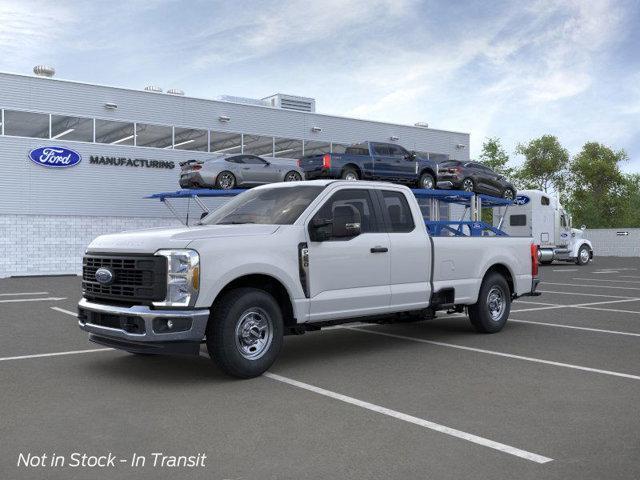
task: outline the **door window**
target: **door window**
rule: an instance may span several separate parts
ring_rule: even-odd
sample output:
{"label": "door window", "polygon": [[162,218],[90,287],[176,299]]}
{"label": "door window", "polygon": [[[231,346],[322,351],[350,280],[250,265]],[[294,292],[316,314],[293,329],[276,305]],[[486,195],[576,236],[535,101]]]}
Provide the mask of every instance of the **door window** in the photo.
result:
{"label": "door window", "polygon": [[510,215],[510,226],[526,226],[526,215],[524,214],[520,214],[516,215]]}
{"label": "door window", "polygon": [[397,157],[404,157],[407,152],[401,147],[396,145],[390,145],[387,147],[389,151],[389,155]]}
{"label": "door window", "polygon": [[409,205],[405,197],[402,193],[393,191],[383,191],[382,194],[384,207],[387,211],[390,224],[389,232],[397,233],[402,232],[404,233],[413,231],[415,226]]}
{"label": "door window", "polygon": [[379,144],[375,144],[374,146],[375,154],[379,156],[386,156],[390,155],[389,148],[387,145]]}
{"label": "door window", "polygon": [[262,165],[266,165],[266,161],[260,158],[260,157],[248,155],[243,157],[243,163],[247,164]]}
{"label": "door window", "polygon": [[[355,223],[360,223],[360,230],[362,234],[377,232],[381,231],[380,224],[374,209],[371,194],[369,190],[361,189],[345,189],[337,192],[325,203],[312,219],[312,223],[315,221],[330,221],[336,224]],[[331,231],[329,240],[346,240],[345,236],[342,231],[335,231],[330,223],[327,228]]]}

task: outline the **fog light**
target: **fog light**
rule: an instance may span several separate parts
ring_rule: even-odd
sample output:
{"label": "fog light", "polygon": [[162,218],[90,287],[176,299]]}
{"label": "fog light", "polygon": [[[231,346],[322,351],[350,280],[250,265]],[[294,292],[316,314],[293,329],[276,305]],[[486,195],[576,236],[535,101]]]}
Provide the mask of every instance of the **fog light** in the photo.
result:
{"label": "fog light", "polygon": [[172,333],[177,332],[186,331],[191,329],[192,321],[190,318],[155,318],[153,321],[153,331],[156,333]]}

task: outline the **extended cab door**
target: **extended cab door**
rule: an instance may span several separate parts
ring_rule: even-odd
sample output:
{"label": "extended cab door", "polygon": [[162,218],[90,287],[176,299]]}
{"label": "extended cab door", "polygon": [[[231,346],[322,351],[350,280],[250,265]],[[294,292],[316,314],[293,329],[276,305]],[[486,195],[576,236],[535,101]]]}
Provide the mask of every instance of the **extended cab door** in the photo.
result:
{"label": "extended cab door", "polygon": [[396,159],[391,156],[388,145],[380,143],[370,143],[370,151],[374,166],[373,173],[374,178],[386,180],[393,177],[393,165]]}
{"label": "extended cab door", "polygon": [[390,257],[391,263],[390,274],[391,300],[390,305],[392,310],[398,311],[413,310],[420,310],[429,306],[431,290],[431,243],[425,229],[419,208],[414,204],[413,212],[403,190],[385,190],[377,191],[381,203],[390,242]]}
{"label": "extended cab door", "polygon": [[390,164],[390,173],[393,178],[406,183],[416,180],[417,174],[417,158],[401,146],[389,144],[388,147],[390,155],[393,160]]}
{"label": "extended cab door", "polygon": [[[314,321],[377,314],[388,310],[391,292],[389,284],[390,274],[389,236],[383,229],[379,204],[376,199],[375,192],[365,188],[337,189],[306,221],[308,243],[308,268],[310,313],[309,320]],[[312,230],[325,237],[320,241],[313,241]]]}

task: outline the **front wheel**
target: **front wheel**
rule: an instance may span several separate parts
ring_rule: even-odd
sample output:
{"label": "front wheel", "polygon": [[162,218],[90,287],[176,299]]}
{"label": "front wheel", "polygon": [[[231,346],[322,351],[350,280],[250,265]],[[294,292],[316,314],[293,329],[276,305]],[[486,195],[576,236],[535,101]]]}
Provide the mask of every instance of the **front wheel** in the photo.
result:
{"label": "front wheel", "polygon": [[290,171],[285,175],[284,180],[285,182],[300,181],[302,180],[302,177],[300,173],[296,171]]}
{"label": "front wheel", "polygon": [[475,187],[473,180],[471,178],[467,178],[463,180],[462,185],[462,189],[463,191],[472,192],[474,191]]}
{"label": "front wheel", "polygon": [[509,316],[511,303],[510,289],[504,276],[494,272],[486,276],[482,283],[477,302],[473,305],[469,306],[468,311],[470,320],[475,329],[481,333],[495,333],[500,331],[504,326]]}
{"label": "front wheel", "polygon": [[424,189],[434,189],[435,187],[435,180],[433,176],[429,173],[423,173],[420,178],[419,181],[419,188]]}
{"label": "front wheel", "polygon": [[576,264],[579,265],[584,265],[588,264],[591,259],[590,250],[587,245],[582,245],[579,250],[576,259]]}
{"label": "front wheel", "polygon": [[502,198],[509,200],[514,200],[515,196],[515,194],[514,190],[510,188],[506,188],[503,192]]}
{"label": "front wheel", "polygon": [[279,305],[271,295],[263,290],[252,288],[238,288],[227,293],[214,307],[207,326],[206,341],[208,352],[214,362],[227,374],[241,378],[252,378],[260,375],[270,368],[280,351],[283,341],[283,320]]}

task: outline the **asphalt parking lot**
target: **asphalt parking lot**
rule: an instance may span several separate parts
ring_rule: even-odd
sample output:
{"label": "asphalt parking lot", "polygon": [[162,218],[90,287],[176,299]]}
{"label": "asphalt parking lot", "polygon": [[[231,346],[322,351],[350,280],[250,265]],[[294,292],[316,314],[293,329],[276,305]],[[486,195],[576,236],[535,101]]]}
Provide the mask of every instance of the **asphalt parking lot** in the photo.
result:
{"label": "asphalt parking lot", "polygon": [[[418,323],[343,327],[287,338],[280,358],[266,376],[244,381],[227,378],[205,357],[143,357],[98,347],[78,329],[74,316],[81,281],[76,277],[13,278],[0,280],[0,384],[2,389],[0,479],[140,478],[251,479],[311,478],[362,479],[451,479],[474,478],[511,479],[632,479],[640,476],[640,259],[600,258],[585,268],[568,263],[541,267],[543,296],[522,298],[513,304],[511,318],[501,334],[476,335],[465,316],[451,316]],[[19,453],[28,454],[85,452],[94,455],[112,453],[122,458],[159,452],[171,455],[207,454],[206,467],[134,467],[128,463],[105,468],[17,467]]]}

